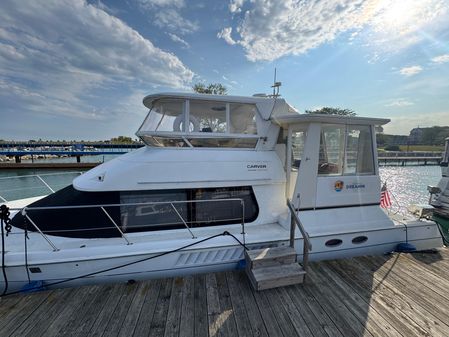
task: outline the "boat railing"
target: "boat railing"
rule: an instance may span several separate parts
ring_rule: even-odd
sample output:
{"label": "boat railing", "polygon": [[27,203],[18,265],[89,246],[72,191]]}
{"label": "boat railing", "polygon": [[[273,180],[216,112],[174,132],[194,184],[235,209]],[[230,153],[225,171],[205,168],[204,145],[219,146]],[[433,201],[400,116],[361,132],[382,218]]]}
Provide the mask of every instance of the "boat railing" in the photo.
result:
{"label": "boat railing", "polygon": [[[198,237],[194,234],[193,225],[203,222],[211,222],[215,221],[224,224],[228,221],[234,221],[234,223],[240,223],[241,227],[241,232],[243,240],[243,245],[245,245],[245,204],[243,199],[239,198],[224,198],[222,199],[188,200],[176,201],[165,201],[157,202],[135,203],[107,204],[64,206],[31,207],[17,208],[12,208],[9,210],[20,212],[51,247],[55,251],[59,251],[59,249],[49,236],[55,231],[59,234],[68,233],[84,232],[92,230],[102,230],[109,229],[116,230],[127,245],[134,244],[126,231],[126,227],[117,223],[118,218],[114,219],[110,212],[112,208],[117,207],[121,209],[124,207],[135,207],[135,210],[150,207],[162,207],[166,206],[170,208],[181,222],[190,235],[193,240]],[[42,231],[32,213],[42,211],[69,210],[98,209],[107,217],[111,225],[110,227],[69,229],[70,230],[58,229],[48,231],[46,230]],[[193,204],[216,203],[231,202],[239,203],[241,211],[240,216],[204,221],[195,220],[191,221],[186,220],[181,211],[179,206],[183,204]],[[162,224],[150,224],[146,226],[139,225],[139,228],[146,227],[150,228],[156,225],[164,225]],[[161,210],[163,215],[167,208]],[[145,216],[151,216],[152,214]],[[135,231],[130,233],[136,233]]]}
{"label": "boat railing", "polygon": [[308,261],[308,257],[309,253],[312,249],[312,244],[310,238],[298,216],[294,206],[291,201],[292,200],[287,199],[287,205],[290,211],[291,217],[290,240],[290,246],[294,249],[295,235],[295,229],[297,225],[303,237],[303,267],[304,271],[307,271]]}
{"label": "boat railing", "polygon": [[[84,172],[78,172],[73,172],[44,173],[38,174],[14,176],[0,177],[0,200],[4,202],[31,197],[52,193],[61,188],[68,186],[72,181],[71,177],[82,174]],[[71,176],[68,178],[64,177]]]}

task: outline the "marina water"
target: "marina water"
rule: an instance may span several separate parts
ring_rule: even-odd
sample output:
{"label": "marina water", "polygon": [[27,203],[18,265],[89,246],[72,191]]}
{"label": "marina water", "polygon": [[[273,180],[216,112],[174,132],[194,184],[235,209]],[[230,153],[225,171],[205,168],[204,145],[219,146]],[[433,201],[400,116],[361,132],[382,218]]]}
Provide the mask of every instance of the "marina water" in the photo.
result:
{"label": "marina water", "polygon": [[[429,196],[427,189],[427,185],[436,185],[441,177],[441,170],[439,166],[407,166],[403,167],[393,166],[380,167],[380,175],[382,182],[386,182],[393,203],[392,210],[395,212],[404,213],[408,205],[413,204],[427,204]],[[68,185],[80,173],[76,170],[71,174],[62,174],[63,172],[59,170],[39,169],[21,169],[19,170],[0,170],[0,194],[8,200],[12,200],[27,197],[48,194],[49,191],[44,184],[34,177],[19,179],[6,180],[1,178],[12,176],[19,176],[39,174],[55,191]]]}

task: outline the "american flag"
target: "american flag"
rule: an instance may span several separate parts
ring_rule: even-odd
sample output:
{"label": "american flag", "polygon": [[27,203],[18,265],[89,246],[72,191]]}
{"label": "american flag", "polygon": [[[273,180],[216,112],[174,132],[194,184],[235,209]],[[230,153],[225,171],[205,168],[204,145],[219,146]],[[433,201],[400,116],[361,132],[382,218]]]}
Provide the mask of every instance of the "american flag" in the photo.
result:
{"label": "american flag", "polygon": [[392,206],[390,195],[387,189],[386,183],[384,183],[381,189],[380,206],[383,208],[387,208]]}

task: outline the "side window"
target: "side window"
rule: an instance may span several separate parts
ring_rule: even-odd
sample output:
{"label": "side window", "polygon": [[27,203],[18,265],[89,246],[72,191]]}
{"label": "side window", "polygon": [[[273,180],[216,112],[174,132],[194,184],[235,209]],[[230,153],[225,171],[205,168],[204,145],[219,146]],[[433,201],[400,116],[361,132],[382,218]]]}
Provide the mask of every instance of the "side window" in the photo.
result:
{"label": "side window", "polygon": [[184,129],[184,100],[161,100],[156,102],[146,118],[139,131],[160,131],[164,132],[183,131]]}
{"label": "side window", "polygon": [[447,163],[448,161],[449,163],[449,138],[446,139],[445,147],[445,151],[443,155],[443,162]]}
{"label": "side window", "polygon": [[[187,190],[170,190],[160,191],[120,192],[120,200],[121,204],[148,204],[146,205],[126,205],[120,207],[122,230],[127,231],[130,229],[138,229],[138,231],[147,231],[164,229],[166,227],[173,227],[177,228],[183,224],[179,216],[180,214],[184,219],[188,219],[188,211],[186,203],[177,203],[173,204],[176,210],[168,203],[163,202],[176,201],[183,201],[187,200]],[[149,203],[162,202],[162,204],[151,204]]]}
{"label": "side window", "polygon": [[[239,187],[194,189],[162,190],[131,192],[120,192],[120,199],[122,206],[120,207],[121,225],[122,230],[126,232],[137,232],[185,228],[184,222],[190,227],[200,227],[242,223],[242,209],[240,200],[216,200],[220,199],[244,199],[244,215],[245,223],[254,221],[257,217],[259,210],[255,196],[251,186]],[[201,202],[184,202],[197,200]],[[141,205],[129,205],[131,204],[143,204]]]}
{"label": "side window", "polygon": [[298,169],[300,166],[300,164],[304,149],[305,141],[306,134],[305,131],[293,131],[292,134],[292,169]]}
{"label": "side window", "polygon": [[221,102],[207,101],[190,100],[190,121],[195,127],[189,131],[194,132],[204,132],[223,133],[227,131],[226,104]]}
{"label": "side window", "polygon": [[344,148],[345,130],[345,126],[335,125],[323,125],[321,131],[320,146],[318,170],[318,175],[341,175],[343,167]]}
{"label": "side window", "polygon": [[256,106],[251,104],[238,104],[234,103],[230,105],[230,133],[243,134],[257,134],[256,121]]}
{"label": "side window", "polygon": [[[230,223],[241,223],[242,219],[242,211],[241,202],[238,200],[230,200],[228,201],[219,200],[215,201],[212,201],[193,203],[195,224],[197,226],[206,226]],[[253,193],[251,187],[230,187],[232,188],[200,189],[192,190],[193,194],[193,200],[205,200],[228,199],[243,199],[244,203],[244,214],[245,222],[252,222],[257,218],[258,212],[258,207]]]}
{"label": "side window", "polygon": [[375,170],[372,141],[371,127],[368,125],[323,125],[321,133],[318,174],[322,176],[333,175],[346,175],[369,174],[374,174]]}
{"label": "side window", "polygon": [[345,161],[344,174],[374,174],[374,166],[373,153],[371,129],[370,126],[363,125],[365,126],[348,126],[346,144],[346,156]]}

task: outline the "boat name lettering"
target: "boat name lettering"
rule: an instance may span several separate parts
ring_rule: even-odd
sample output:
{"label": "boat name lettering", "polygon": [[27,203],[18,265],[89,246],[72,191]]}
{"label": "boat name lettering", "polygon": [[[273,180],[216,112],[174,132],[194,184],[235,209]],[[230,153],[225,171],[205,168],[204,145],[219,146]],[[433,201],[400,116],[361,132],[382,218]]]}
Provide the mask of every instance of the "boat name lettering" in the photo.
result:
{"label": "boat name lettering", "polygon": [[358,189],[367,187],[364,185],[366,184],[355,183],[353,184],[347,184],[346,187],[348,189]]}
{"label": "boat name lettering", "polygon": [[267,165],[265,164],[248,164],[247,167],[249,169],[266,169],[267,167]]}

